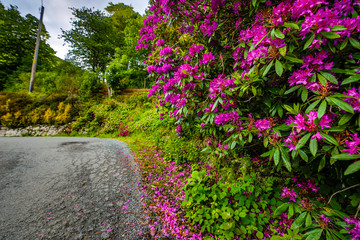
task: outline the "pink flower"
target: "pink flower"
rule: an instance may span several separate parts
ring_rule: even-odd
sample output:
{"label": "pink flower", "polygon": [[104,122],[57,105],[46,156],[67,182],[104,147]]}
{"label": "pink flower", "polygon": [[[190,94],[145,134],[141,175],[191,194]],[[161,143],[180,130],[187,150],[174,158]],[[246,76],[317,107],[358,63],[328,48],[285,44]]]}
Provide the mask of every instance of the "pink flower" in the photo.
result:
{"label": "pink flower", "polygon": [[294,190],[290,190],[285,187],[284,189],[283,187],[283,193],[282,191],[281,197],[287,197],[289,198],[289,202],[291,201],[296,202],[296,199],[297,195],[295,191]]}
{"label": "pink flower", "polygon": [[351,134],[352,140],[354,141],[346,140],[345,141],[345,142],[347,149],[343,150],[343,152],[347,152],[349,153],[348,155],[354,154],[358,154],[358,150],[360,149],[359,144],[360,146],[360,138],[358,138],[358,133],[353,133],[355,134]]}
{"label": "pink flower", "polygon": [[263,131],[267,129],[271,128],[272,125],[270,121],[266,119],[260,119],[256,121],[254,125],[257,128],[261,131]]}
{"label": "pink flower", "polygon": [[353,238],[351,239],[360,239],[360,222],[359,220],[355,218],[351,218],[345,217],[344,220],[348,226],[349,225],[351,226],[347,227],[347,230],[349,230],[348,234]]}
{"label": "pink flower", "polygon": [[321,141],[319,140],[324,139],[324,136],[323,138],[319,132],[315,132],[317,133],[310,138],[312,139],[316,138],[318,142],[319,141]]}

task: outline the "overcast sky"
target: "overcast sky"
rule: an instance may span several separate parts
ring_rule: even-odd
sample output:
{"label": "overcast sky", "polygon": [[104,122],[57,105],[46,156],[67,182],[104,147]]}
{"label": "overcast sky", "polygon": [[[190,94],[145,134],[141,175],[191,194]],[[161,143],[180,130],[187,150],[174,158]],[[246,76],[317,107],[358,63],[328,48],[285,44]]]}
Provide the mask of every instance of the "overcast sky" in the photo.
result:
{"label": "overcast sky", "polygon": [[[84,6],[90,8],[94,7],[96,9],[104,10],[110,1],[115,4],[121,2],[125,4],[133,6],[134,10],[144,15],[145,10],[148,6],[148,0],[42,0],[45,8],[43,21],[45,26],[51,37],[48,42],[53,49],[57,52],[56,56],[64,59],[68,51],[68,47],[63,45],[64,43],[62,39],[57,39],[61,32],[60,28],[67,30],[71,29],[70,19],[72,16],[70,7],[80,8]],[[0,0],[0,1],[6,8],[12,5],[17,6],[22,16],[30,13],[31,14],[38,18],[40,17],[41,0]]]}

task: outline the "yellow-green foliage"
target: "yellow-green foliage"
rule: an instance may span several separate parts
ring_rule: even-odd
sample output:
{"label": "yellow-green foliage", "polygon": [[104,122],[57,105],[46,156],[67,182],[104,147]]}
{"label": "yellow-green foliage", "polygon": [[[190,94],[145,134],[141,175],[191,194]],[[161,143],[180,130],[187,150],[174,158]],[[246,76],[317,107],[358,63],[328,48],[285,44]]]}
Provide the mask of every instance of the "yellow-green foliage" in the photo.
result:
{"label": "yellow-green foliage", "polygon": [[60,102],[58,106],[57,116],[55,118],[55,122],[59,124],[64,124],[70,121],[71,119],[71,105],[69,104],[66,105],[62,102]]}
{"label": "yellow-green foliage", "polygon": [[64,95],[54,94],[47,96],[35,96],[24,93],[0,92],[0,125],[8,127],[24,127],[29,125],[48,124],[65,124],[71,121],[77,114],[77,108],[72,104],[76,104],[77,99],[73,97],[69,97]]}
{"label": "yellow-green foliage", "polygon": [[42,107],[38,107],[40,108],[37,108],[31,111],[31,113],[29,115],[29,120],[32,125],[37,124],[41,124],[42,122],[42,120],[44,115],[45,109]]}
{"label": "yellow-green foliage", "polygon": [[2,125],[7,126],[11,126],[14,121],[13,115],[12,114],[8,112],[7,114],[6,112],[6,114],[2,116],[0,120],[1,120]]}
{"label": "yellow-green foliage", "polygon": [[47,124],[54,124],[56,115],[56,112],[51,110],[52,109],[48,108],[45,113],[44,118],[44,122]]}

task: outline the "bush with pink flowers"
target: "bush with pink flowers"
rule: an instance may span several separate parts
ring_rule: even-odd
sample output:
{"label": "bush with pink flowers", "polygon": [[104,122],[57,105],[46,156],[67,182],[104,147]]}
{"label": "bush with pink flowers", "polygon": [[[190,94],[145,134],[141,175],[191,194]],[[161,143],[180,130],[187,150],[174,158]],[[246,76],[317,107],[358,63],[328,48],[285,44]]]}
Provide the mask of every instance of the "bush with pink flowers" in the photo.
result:
{"label": "bush with pink flowers", "polygon": [[[360,4],[359,0],[289,0],[285,1],[257,0],[246,1],[230,0],[153,0],[150,9],[150,13],[144,22],[138,47],[152,50],[146,62],[150,77],[156,81],[148,95],[157,97],[159,109],[176,120],[176,133],[184,138],[195,136],[202,140],[205,159],[211,166],[250,169],[240,160],[240,155],[247,154],[253,158],[268,158],[278,173],[297,172],[316,180],[320,188],[318,192],[329,195],[359,182],[360,160],[360,141],[357,133],[360,126],[359,106],[360,102],[359,82],[360,78]],[[358,187],[336,193],[330,204],[332,210],[313,216],[310,210],[302,211],[303,207],[286,208],[289,216],[291,210],[296,218],[291,225],[292,234],[305,233],[306,239],[318,239],[322,237],[338,240],[340,232],[323,231],[338,226],[345,227],[344,216],[340,211],[355,215],[360,202],[360,192]],[[287,189],[282,193],[290,199],[295,198],[294,189]],[[335,224],[329,217],[335,216],[342,219]],[[312,202],[305,200],[304,206],[313,206]],[[316,201],[316,195],[309,198]],[[311,229],[316,222],[317,227]]]}

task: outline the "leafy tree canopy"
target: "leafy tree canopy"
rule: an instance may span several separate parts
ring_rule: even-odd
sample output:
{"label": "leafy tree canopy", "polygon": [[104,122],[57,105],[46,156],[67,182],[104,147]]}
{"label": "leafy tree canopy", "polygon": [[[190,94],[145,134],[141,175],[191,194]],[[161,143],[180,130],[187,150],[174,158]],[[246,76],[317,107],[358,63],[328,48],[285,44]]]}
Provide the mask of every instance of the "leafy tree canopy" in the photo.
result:
{"label": "leafy tree canopy", "polygon": [[72,30],[62,30],[62,36],[72,49],[70,50],[69,54],[75,58],[75,60],[82,63],[84,67],[90,67],[92,71],[96,72],[97,71],[104,72],[108,64],[115,52],[115,48],[119,43],[119,38],[115,31],[111,21],[105,13],[99,10],[95,10],[83,7],[79,9],[72,8],[74,19],[72,19]]}
{"label": "leafy tree canopy", "polygon": [[[16,6],[10,5],[10,8],[5,8],[1,2],[0,5],[0,91],[15,84],[18,75],[22,72],[30,72],[31,70],[33,56],[39,21],[37,18],[30,14],[22,17]],[[56,61],[55,52],[46,42],[50,36],[43,26],[41,37],[42,36],[40,44],[38,66],[38,70],[48,69],[53,67]]]}

